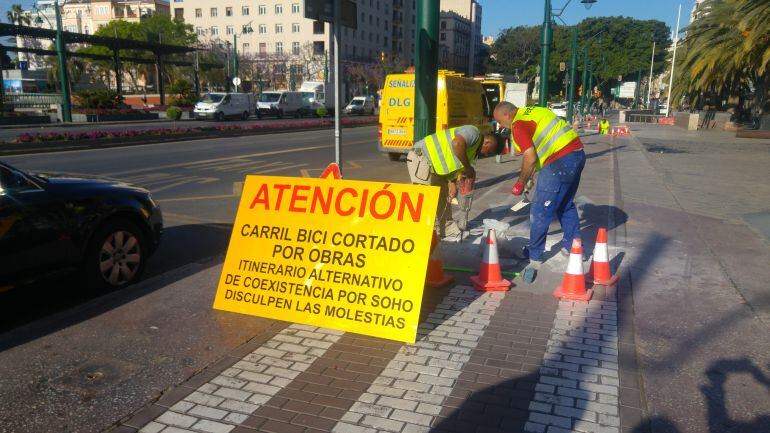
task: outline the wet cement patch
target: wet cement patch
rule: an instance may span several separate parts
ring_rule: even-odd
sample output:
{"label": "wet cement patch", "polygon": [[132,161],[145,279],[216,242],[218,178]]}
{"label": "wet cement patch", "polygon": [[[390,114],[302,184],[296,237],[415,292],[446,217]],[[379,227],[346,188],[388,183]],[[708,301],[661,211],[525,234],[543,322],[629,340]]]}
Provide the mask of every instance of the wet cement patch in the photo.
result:
{"label": "wet cement patch", "polygon": [[764,236],[766,240],[770,241],[770,211],[759,212],[746,214],[741,215],[741,217],[746,224],[755,231]]}

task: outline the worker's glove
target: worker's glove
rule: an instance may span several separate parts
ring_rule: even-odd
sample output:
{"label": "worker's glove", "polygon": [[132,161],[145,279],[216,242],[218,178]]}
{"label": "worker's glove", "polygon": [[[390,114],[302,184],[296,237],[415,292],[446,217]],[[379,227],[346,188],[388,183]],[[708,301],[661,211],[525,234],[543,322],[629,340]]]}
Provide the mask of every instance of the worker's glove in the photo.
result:
{"label": "worker's glove", "polygon": [[525,185],[518,182],[516,182],[511,191],[512,194],[516,196],[520,196],[523,192],[525,188]]}

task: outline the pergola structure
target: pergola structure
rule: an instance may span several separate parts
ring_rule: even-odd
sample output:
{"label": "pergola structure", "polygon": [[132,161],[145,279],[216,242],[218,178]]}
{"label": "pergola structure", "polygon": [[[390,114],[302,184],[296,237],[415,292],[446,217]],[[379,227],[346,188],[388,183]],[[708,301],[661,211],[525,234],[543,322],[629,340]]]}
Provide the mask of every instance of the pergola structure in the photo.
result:
{"label": "pergola structure", "polygon": [[[0,70],[4,69],[2,61],[4,52],[22,52],[40,55],[60,56],[66,65],[66,57],[78,57],[102,60],[112,61],[116,77],[117,90],[120,95],[122,88],[122,73],[121,62],[125,61],[134,63],[147,64],[156,64],[159,71],[163,71],[163,65],[167,64],[179,66],[193,66],[196,93],[200,93],[200,87],[198,75],[198,68],[223,67],[223,65],[214,63],[199,64],[196,62],[168,59],[167,56],[175,54],[186,54],[201,50],[194,47],[148,42],[130,39],[104,37],[71,32],[46,29],[12,24],[0,23],[0,37],[10,36],[17,37],[24,36],[37,39],[50,39],[56,42],[56,50],[20,47],[12,47],[0,45]],[[105,47],[112,51],[113,56],[105,55],[70,52],[65,49],[68,44],[86,44]],[[68,74],[59,74],[63,78],[61,84],[63,113],[69,113],[70,109]],[[144,50],[152,53],[153,58],[132,57],[120,56],[120,50]],[[158,81],[158,89],[161,105],[165,105],[165,99],[164,86],[161,72]],[[0,93],[5,91],[0,82]],[[57,41],[57,34],[61,35]]]}

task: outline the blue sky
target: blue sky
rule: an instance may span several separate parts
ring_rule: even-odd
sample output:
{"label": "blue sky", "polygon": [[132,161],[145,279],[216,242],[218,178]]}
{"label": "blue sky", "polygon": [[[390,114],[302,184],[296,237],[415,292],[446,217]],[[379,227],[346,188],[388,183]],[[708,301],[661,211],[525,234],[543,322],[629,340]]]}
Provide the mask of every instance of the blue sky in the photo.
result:
{"label": "blue sky", "polygon": [[[681,28],[688,24],[690,12],[694,3],[694,0],[598,0],[589,11],[577,0],[572,0],[564,11],[562,18],[568,24],[574,24],[588,17],[613,16],[628,16],[640,19],[656,19],[666,22],[673,31],[676,25],[678,4],[682,4],[682,15]],[[544,0],[478,0],[482,6],[482,31],[484,35],[496,35],[504,28],[521,25],[538,25],[542,24],[544,13]],[[566,4],[568,0],[552,0],[553,9],[560,9]]]}
{"label": "blue sky", "polygon": [[[689,22],[689,13],[695,0],[598,0],[590,10],[586,10],[579,0],[572,0],[561,17],[569,24],[573,24],[582,20],[587,17],[610,16],[622,15],[642,19],[658,19],[667,23],[673,31],[676,23],[677,6],[680,2],[683,6],[682,17],[682,28]],[[496,35],[504,28],[520,25],[540,25],[543,19],[544,5],[544,0],[479,0],[483,8],[482,19],[482,31],[484,35]],[[11,4],[20,3],[26,6],[33,4],[33,0],[0,0],[0,12],[5,22],[5,11],[9,9]],[[568,0],[551,0],[555,9],[561,8]]]}

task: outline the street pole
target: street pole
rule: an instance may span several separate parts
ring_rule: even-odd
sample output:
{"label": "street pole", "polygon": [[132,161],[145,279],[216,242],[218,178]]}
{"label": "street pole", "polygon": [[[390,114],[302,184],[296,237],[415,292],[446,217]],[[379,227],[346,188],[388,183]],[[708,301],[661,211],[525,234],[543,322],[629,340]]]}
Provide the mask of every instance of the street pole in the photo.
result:
{"label": "street pole", "polygon": [[552,19],[551,0],[545,0],[545,5],[543,27],[541,31],[541,56],[540,73],[539,106],[543,107],[547,106],[549,86],[548,81],[548,73],[550,57],[550,51],[552,40]]}
{"label": "street pole", "polygon": [[61,90],[61,112],[62,122],[72,122],[69,82],[67,66],[65,55],[65,46],[62,33],[62,20],[59,8],[58,0],[54,0],[54,5],[56,21],[56,40],[55,42],[57,55],[59,74],[59,78]]}
{"label": "street pole", "polygon": [[580,112],[585,116],[585,105],[587,89],[588,73],[589,66],[588,51],[588,46],[586,45],[583,52],[584,54],[584,63],[582,81],[581,106]]}
{"label": "street pole", "polygon": [[586,114],[588,114],[590,110],[591,99],[592,95],[593,75],[592,71],[590,70],[590,66],[589,64],[588,81],[588,85],[587,94],[584,90],[584,93],[586,93],[586,106],[584,112]]}
{"label": "street pole", "polygon": [[678,9],[678,13],[676,30],[674,38],[674,43],[672,60],[670,77],[668,91],[667,102],[666,117],[669,117],[671,110],[672,106],[671,95],[673,83],[674,76],[674,72],[676,57],[679,34],[679,29],[681,13],[681,3]]}
{"label": "street pole", "polygon": [[577,72],[577,57],[578,53],[577,48],[577,39],[578,33],[577,26],[573,26],[570,66],[570,78],[569,83],[570,83],[568,99],[567,116],[567,120],[569,123],[573,123],[574,105],[574,95],[576,90]]}
{"label": "street pole", "polygon": [[230,59],[229,55],[230,55],[229,43],[226,43],[224,49],[225,47],[225,89],[226,93],[230,93]]}
{"label": "street pole", "polygon": [[649,103],[651,100],[652,83],[652,79],[654,60],[656,42],[657,41],[653,40],[652,55],[651,54],[650,71],[648,81],[646,100],[645,104],[647,105],[647,108],[649,108]]}
{"label": "street pole", "polygon": [[335,134],[335,161],[339,167],[341,164],[341,121],[340,117],[341,111],[341,88],[340,75],[341,53],[340,49],[341,27],[340,23],[341,19],[341,0],[334,0],[333,43],[334,67],[334,99],[335,103],[334,110]]}
{"label": "street pole", "polygon": [[416,31],[417,41],[414,60],[415,68],[415,98],[414,102],[415,110],[414,137],[415,142],[436,132],[436,111],[437,89],[438,57],[438,42],[439,0],[417,0],[416,11]]}
{"label": "street pole", "polygon": [[[233,78],[238,77],[238,71],[239,67],[237,51],[237,34],[234,34],[233,37],[234,41],[233,42]],[[234,88],[236,94],[238,91],[238,85],[234,83]]]}
{"label": "street pole", "polygon": [[638,102],[641,97],[641,69],[638,69],[637,82],[636,82],[634,106],[636,108],[638,108]]}
{"label": "street pole", "polygon": [[200,97],[200,89],[199,66],[199,57],[198,46],[196,42],[195,58],[194,71],[193,69],[194,75],[194,81],[195,87],[196,97]]}

